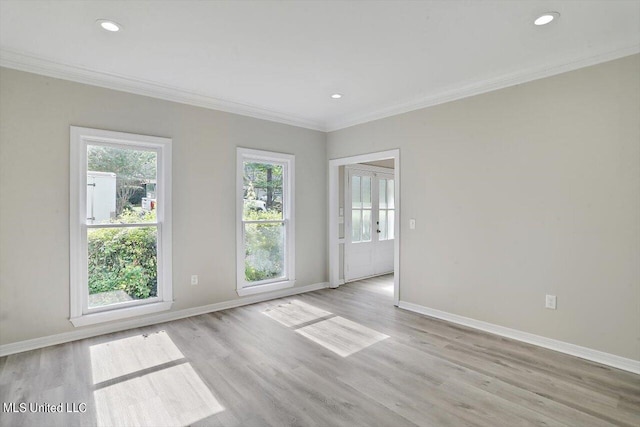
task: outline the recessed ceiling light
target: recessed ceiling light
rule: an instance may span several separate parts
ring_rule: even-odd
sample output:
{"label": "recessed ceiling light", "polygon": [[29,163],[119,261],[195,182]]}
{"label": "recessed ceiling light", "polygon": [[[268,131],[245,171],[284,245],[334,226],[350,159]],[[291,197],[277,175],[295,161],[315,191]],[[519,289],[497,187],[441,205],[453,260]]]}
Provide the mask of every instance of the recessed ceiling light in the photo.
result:
{"label": "recessed ceiling light", "polygon": [[339,93],[335,93],[331,95],[331,98],[334,99],[338,99],[342,98],[343,95]]}
{"label": "recessed ceiling light", "polygon": [[548,24],[554,20],[554,19],[559,18],[560,14],[557,12],[546,12],[538,17],[534,22],[535,25],[540,26]]}
{"label": "recessed ceiling light", "polygon": [[121,29],[121,25],[113,21],[109,20],[102,19],[98,19],[96,22],[101,26],[101,28],[107,31],[112,32],[116,32],[120,30]]}

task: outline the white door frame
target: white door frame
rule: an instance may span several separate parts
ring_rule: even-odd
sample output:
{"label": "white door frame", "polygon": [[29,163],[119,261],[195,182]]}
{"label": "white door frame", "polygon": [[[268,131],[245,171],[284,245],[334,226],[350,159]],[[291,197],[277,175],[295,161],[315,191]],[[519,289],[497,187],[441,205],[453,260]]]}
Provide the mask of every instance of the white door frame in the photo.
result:
{"label": "white door frame", "polygon": [[330,288],[337,288],[339,284],[339,245],[344,243],[344,239],[340,239],[338,235],[339,200],[339,178],[339,166],[390,159],[394,159],[394,192],[396,196],[396,220],[394,226],[394,305],[398,306],[400,297],[400,244],[401,234],[400,230],[401,214],[400,179],[400,149],[384,151],[329,160],[329,270]]}

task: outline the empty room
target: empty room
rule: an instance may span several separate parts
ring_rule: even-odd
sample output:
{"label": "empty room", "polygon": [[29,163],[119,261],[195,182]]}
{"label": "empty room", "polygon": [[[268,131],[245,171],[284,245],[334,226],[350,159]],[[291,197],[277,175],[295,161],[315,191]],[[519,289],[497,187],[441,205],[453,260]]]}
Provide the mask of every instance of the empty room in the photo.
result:
{"label": "empty room", "polygon": [[0,426],[18,426],[392,426],[640,426],[640,0],[230,1],[0,0]]}

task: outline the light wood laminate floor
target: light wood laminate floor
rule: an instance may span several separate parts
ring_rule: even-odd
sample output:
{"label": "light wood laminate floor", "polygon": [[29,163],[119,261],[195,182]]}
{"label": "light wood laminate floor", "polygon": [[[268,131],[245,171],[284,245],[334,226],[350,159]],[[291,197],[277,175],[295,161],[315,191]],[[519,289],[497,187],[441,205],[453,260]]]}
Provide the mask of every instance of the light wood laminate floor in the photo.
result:
{"label": "light wood laminate floor", "polygon": [[336,290],[324,290],[64,344],[0,358],[0,395],[2,402],[86,405],[85,413],[0,413],[1,426],[181,425],[242,426],[506,426],[534,425],[557,426],[640,426],[640,376],[395,308],[392,304],[392,275],[348,284]]}

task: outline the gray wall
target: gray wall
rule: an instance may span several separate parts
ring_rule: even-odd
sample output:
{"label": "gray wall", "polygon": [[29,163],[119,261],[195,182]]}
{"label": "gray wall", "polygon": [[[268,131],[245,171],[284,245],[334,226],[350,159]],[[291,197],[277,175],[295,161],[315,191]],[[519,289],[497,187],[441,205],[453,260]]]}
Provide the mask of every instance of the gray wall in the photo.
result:
{"label": "gray wall", "polygon": [[[333,132],[328,135],[328,159],[397,148],[401,149],[401,300],[635,359],[640,357],[640,55],[633,56],[537,81]],[[545,294],[558,295],[558,309],[554,311],[543,308]],[[416,230],[408,230],[409,217],[418,220]]]}
{"label": "gray wall", "polygon": [[[400,147],[402,186],[401,300],[640,360],[640,56],[634,56],[522,85],[326,134],[289,126],[10,70],[0,69],[0,344],[74,330],[69,321],[69,214],[68,210],[69,124],[173,138],[174,274],[174,311],[237,298],[235,291],[235,146],[295,153],[297,166],[296,203],[297,286],[326,281],[326,186],[326,163],[317,159],[342,157]],[[558,295],[558,311],[543,308],[545,293]],[[200,285],[192,287],[189,283],[190,274],[200,274]],[[408,218],[417,218],[417,230],[408,230]]]}
{"label": "gray wall", "polygon": [[[173,279],[176,310],[236,299],[235,220],[235,159],[237,146],[296,154],[296,287],[326,281],[326,186],[326,164],[320,160],[326,158],[326,135],[320,132],[54,79],[2,68],[0,72],[0,298],[0,343],[4,344],[74,330],[69,318],[69,126],[74,125],[173,138]],[[190,286],[190,274],[199,274],[200,285]]]}

